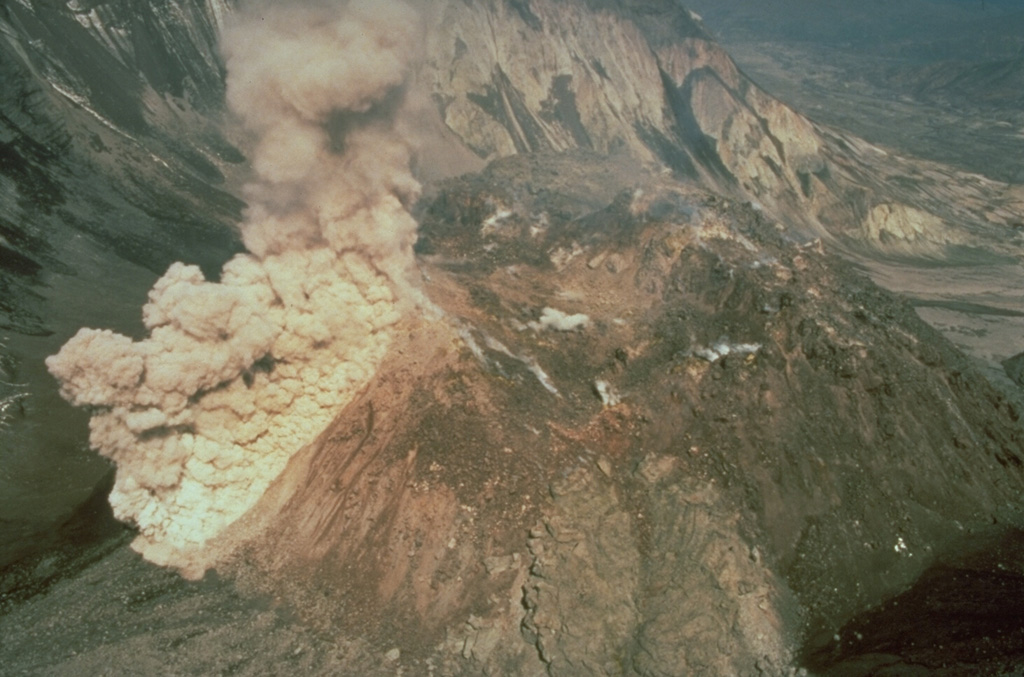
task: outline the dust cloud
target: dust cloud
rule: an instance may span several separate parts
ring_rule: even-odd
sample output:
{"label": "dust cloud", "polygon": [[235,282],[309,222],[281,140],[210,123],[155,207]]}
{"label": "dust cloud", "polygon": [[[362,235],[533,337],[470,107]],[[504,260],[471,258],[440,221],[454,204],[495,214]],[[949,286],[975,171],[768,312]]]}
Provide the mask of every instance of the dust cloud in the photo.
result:
{"label": "dust cloud", "polygon": [[68,401],[91,409],[90,444],[117,464],[117,478],[110,500],[116,516],[140,529],[133,546],[149,560],[199,574],[210,564],[205,547],[254,505],[296,451],[313,440],[372,376],[389,348],[390,331],[417,296],[411,278],[416,224],[406,209],[420,189],[410,170],[411,150],[402,133],[403,90],[421,35],[417,13],[400,0],[355,0],[350,2],[250,3],[231,20],[221,40],[228,70],[228,105],[255,141],[249,155],[255,177],[244,190],[249,207],[241,230],[248,252],[226,263],[219,283],[206,281],[198,267],[177,263],[154,285],[142,315],[150,337],[137,342],[107,330],[83,329],[46,363]]}

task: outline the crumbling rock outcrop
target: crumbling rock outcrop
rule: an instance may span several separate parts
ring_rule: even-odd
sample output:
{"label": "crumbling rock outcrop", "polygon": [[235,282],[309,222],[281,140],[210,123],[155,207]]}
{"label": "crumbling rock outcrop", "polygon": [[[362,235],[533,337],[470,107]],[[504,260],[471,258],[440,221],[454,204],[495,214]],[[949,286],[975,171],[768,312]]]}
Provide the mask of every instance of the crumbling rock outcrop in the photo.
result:
{"label": "crumbling rock outcrop", "polygon": [[532,531],[529,546],[534,559],[523,597],[527,610],[523,625],[525,638],[536,645],[550,673],[614,675],[741,674],[754,667],[767,674],[784,674],[791,660],[784,633],[779,584],[735,531],[737,514],[722,504],[715,484],[682,481],[672,475],[679,461],[671,456],[641,458],[625,496],[619,496],[613,481],[598,466],[578,470],[552,485],[552,504],[540,527]]}

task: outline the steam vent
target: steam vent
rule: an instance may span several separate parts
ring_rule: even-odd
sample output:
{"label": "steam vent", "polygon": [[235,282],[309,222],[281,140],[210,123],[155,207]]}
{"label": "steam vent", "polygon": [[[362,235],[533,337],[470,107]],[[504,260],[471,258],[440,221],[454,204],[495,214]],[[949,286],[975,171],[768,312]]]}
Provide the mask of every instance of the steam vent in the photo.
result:
{"label": "steam vent", "polygon": [[1012,4],[910,0],[890,10],[793,0],[766,5],[695,0],[706,20],[672,0],[154,0],[150,2],[12,0],[0,10],[0,675],[866,676],[1023,674],[1024,663],[1024,177],[1017,172],[1024,11]]}

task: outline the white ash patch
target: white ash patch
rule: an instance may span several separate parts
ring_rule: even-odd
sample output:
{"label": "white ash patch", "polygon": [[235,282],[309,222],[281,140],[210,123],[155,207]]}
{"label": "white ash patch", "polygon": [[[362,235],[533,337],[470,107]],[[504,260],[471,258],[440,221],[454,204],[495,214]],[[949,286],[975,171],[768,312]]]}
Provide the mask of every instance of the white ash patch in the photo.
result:
{"label": "white ash patch", "polygon": [[593,383],[593,390],[601,400],[605,407],[613,407],[619,404],[622,400],[621,396],[607,380],[599,379]]}
{"label": "white ash patch", "polygon": [[549,254],[549,258],[557,270],[561,271],[571,262],[580,255],[584,253],[584,249],[577,243],[573,242],[570,247],[561,247],[557,248]]}
{"label": "white ash patch", "polygon": [[500,207],[496,212],[482,222],[480,232],[482,236],[490,235],[496,233],[509,218],[513,215],[513,211],[504,207]]}
{"label": "white ash patch", "polygon": [[751,355],[755,354],[761,350],[762,345],[757,343],[731,343],[726,339],[722,339],[710,346],[706,347],[697,347],[691,351],[691,355],[713,363],[729,355]]}
{"label": "white ash patch", "polygon": [[591,322],[590,317],[582,313],[570,314],[545,306],[538,321],[528,323],[528,327],[536,331],[551,330],[565,332],[575,331],[586,328]]}

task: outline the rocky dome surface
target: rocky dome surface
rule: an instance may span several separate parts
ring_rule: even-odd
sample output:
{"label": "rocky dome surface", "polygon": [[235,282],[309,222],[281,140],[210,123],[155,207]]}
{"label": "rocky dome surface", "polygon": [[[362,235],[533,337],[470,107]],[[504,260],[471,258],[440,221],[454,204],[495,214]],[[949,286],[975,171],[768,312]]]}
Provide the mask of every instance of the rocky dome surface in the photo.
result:
{"label": "rocky dome surface", "polygon": [[[111,294],[113,332],[85,332],[49,363],[67,398],[92,408],[92,445],[119,464],[116,480],[94,465],[75,490],[94,500],[32,523],[13,499],[2,527],[15,536],[3,577],[2,664],[29,674],[133,673],[166,665],[183,674],[378,674],[721,675],[860,674],[921,664],[951,674],[1008,671],[1022,662],[1017,625],[997,631],[957,615],[961,637],[990,637],[984,649],[950,636],[950,651],[916,651],[908,617],[885,612],[889,600],[923,611],[965,570],[990,613],[1015,620],[1022,602],[1018,542],[1024,449],[1019,398],[998,387],[907,304],[840,258],[938,261],[966,247],[983,259],[1018,256],[1019,200],[1008,186],[939,165],[898,158],[849,134],[816,125],[762,91],[741,73],[693,14],[672,1],[614,0],[386,3],[306,4],[293,13],[267,3],[160,2],[136,17],[125,3],[21,1],[3,7],[4,72],[24,96],[5,98],[4,231],[5,326],[17,332],[2,363],[0,431],[28,459],[36,430],[63,416],[40,362],[84,323],[80,278]],[[63,549],[24,557],[38,523],[62,534]],[[172,266],[151,291],[142,322],[125,319],[169,262],[180,257],[201,267]],[[320,54],[324,69],[280,68],[272,55]],[[181,569],[194,583],[145,563],[123,547],[129,537],[146,559]],[[139,528],[130,534],[109,525],[109,486],[116,515]],[[73,449],[82,458],[86,427],[80,416]],[[233,341],[255,325],[259,341]]]}
{"label": "rocky dome surface", "polygon": [[[236,566],[257,588],[297,596],[299,607],[321,622],[419,639],[428,657],[441,645],[457,653],[446,669],[457,673],[642,674],[783,674],[793,663],[802,635],[837,627],[859,610],[880,603],[953,550],[965,531],[1010,516],[1022,478],[1020,414],[909,308],[816,246],[789,243],[763,214],[697,189],[648,176],[603,206],[595,197],[618,183],[622,166],[589,155],[513,157],[442,186],[422,219],[420,247],[428,295],[445,310],[445,320],[417,326],[368,389],[283,476],[268,531],[245,549]],[[567,330],[539,324],[547,308],[588,320]]]}

